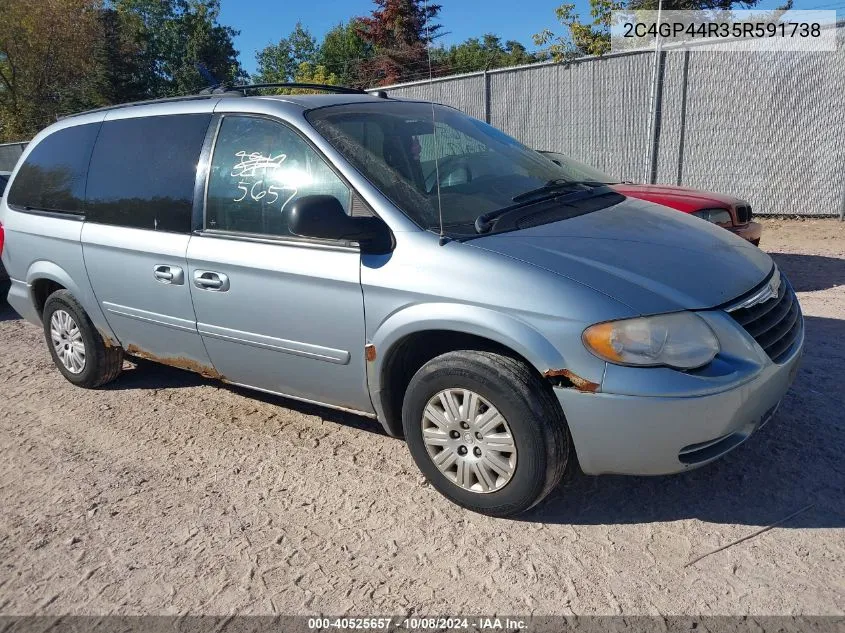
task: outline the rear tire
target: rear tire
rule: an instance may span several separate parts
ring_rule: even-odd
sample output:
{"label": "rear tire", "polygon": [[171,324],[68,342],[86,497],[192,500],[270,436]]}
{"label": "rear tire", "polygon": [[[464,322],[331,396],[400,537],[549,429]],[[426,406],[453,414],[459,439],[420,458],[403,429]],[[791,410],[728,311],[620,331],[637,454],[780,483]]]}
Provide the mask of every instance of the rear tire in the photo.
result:
{"label": "rear tire", "polygon": [[414,460],[432,485],[451,501],[476,512],[500,517],[518,514],[537,504],[558,484],[567,468],[570,442],[565,419],[549,385],[524,363],[509,357],[482,351],[456,351],[438,356],[423,366],[412,378],[405,394],[402,414],[405,437]]}
{"label": "rear tire", "polygon": [[75,385],[86,388],[94,388],[99,387],[115,379],[121,373],[123,361],[123,348],[115,346],[107,345],[80,304],[69,291],[63,289],[52,293],[45,302],[42,318],[46,340],[53,362],[65,378]]}

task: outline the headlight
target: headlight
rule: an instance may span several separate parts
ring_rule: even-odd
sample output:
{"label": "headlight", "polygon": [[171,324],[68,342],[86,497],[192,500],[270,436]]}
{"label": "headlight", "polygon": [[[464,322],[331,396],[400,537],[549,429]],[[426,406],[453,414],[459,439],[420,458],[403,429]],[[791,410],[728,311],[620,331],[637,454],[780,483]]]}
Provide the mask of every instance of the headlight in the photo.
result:
{"label": "headlight", "polygon": [[692,369],[708,364],[720,350],[718,340],[704,320],[689,311],[596,324],[583,331],[582,339],[587,349],[600,358],[616,364],[643,366],[668,366],[680,369]]}
{"label": "headlight", "polygon": [[714,224],[724,225],[722,224],[731,225],[732,223],[732,217],[729,211],[722,209],[703,209],[705,210],[696,211],[691,214]]}

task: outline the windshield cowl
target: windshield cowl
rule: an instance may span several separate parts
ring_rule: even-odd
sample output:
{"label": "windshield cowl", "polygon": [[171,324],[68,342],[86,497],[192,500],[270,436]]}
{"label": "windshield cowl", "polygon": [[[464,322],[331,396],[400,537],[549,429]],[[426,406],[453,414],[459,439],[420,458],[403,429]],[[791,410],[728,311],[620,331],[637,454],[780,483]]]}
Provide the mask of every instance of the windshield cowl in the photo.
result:
{"label": "windshield cowl", "polygon": [[[523,201],[507,207],[481,215],[475,220],[474,227],[478,234],[488,233],[510,216],[518,216],[535,215],[539,213],[550,213],[557,209],[563,219],[567,217],[573,217],[582,213],[572,213],[577,209],[573,206],[580,201],[585,200],[608,193],[612,193],[610,189],[601,185],[592,185],[563,181],[550,188],[538,189],[519,196]],[[547,193],[528,200],[523,197],[529,194],[535,195],[543,192]],[[543,203],[550,203],[544,208],[534,208]]]}
{"label": "windshield cowl", "polygon": [[625,200],[624,196],[604,186],[575,191],[522,204],[498,213],[481,228],[486,230],[478,231],[478,226],[474,227],[479,235],[512,231],[574,218],[616,205]]}

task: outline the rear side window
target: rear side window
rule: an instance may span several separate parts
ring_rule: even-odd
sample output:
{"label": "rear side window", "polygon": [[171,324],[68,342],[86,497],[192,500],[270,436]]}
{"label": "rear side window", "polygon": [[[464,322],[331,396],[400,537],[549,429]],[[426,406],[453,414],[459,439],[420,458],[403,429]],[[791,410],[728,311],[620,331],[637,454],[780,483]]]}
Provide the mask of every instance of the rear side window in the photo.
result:
{"label": "rear side window", "polygon": [[338,199],[345,211],[349,212],[351,191],[320,156],[302,137],[286,126],[270,120],[254,117],[227,116],[222,121],[211,164],[206,207],[206,228],[212,229],[279,236],[291,236],[288,226],[288,211],[299,197],[316,194],[331,195]]}
{"label": "rear side window", "polygon": [[101,123],[94,123],[64,128],[52,133],[35,146],[19,169],[9,192],[8,203],[13,206],[60,212],[83,213],[86,172],[94,143]]}
{"label": "rear side window", "polygon": [[87,218],[93,222],[127,227],[187,233],[191,230],[192,206],[197,164],[207,129],[211,118],[211,114],[190,114],[126,119],[104,122],[91,161],[86,195],[88,211]]}

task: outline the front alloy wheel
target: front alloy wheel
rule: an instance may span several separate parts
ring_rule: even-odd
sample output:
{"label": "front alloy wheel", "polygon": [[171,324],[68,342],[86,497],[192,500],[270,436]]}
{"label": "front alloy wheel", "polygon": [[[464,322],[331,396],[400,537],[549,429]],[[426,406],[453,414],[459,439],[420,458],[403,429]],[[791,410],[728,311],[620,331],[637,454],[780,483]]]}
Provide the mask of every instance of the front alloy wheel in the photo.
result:
{"label": "front alloy wheel", "polygon": [[403,430],[413,459],[431,485],[455,503],[475,511],[494,516],[508,516],[523,512],[541,501],[560,480],[567,466],[570,446],[566,421],[550,385],[536,371],[521,360],[486,350],[456,350],[439,355],[424,364],[413,376],[405,391],[402,410]]}
{"label": "front alloy wheel", "polygon": [[428,454],[441,473],[454,483],[466,490],[478,493],[488,493],[500,490],[510,481],[517,464],[517,451],[511,431],[505,419],[493,405],[477,393],[467,389],[446,389],[434,395],[427,403],[422,418],[422,435]]}

